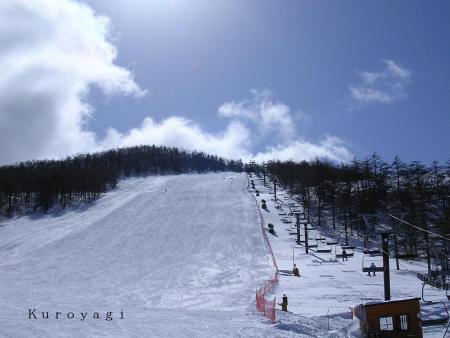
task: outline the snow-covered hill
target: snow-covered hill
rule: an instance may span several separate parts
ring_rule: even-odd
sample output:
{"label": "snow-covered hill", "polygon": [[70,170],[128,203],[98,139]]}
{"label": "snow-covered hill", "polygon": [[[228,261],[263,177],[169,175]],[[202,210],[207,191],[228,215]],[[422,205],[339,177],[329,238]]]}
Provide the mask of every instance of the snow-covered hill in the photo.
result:
{"label": "snow-covered hill", "polygon": [[[254,291],[274,271],[263,241],[254,200],[247,190],[247,178],[246,174],[222,173],[218,174],[169,176],[127,179],[116,190],[106,193],[92,205],[75,210],[45,215],[34,215],[8,221],[0,226],[0,336],[5,337],[162,337],[275,336],[275,329],[254,312]],[[49,319],[42,319],[42,311],[49,312]],[[106,320],[107,312],[111,312],[112,321]],[[101,319],[93,319],[96,311]],[[124,319],[120,319],[122,309]]]}
{"label": "snow-covered hill", "polygon": [[[0,225],[0,337],[26,338],[31,337],[341,337],[357,335],[357,324],[351,324],[349,307],[361,302],[383,299],[382,273],[370,278],[361,271],[362,253],[356,249],[354,256],[347,261],[335,260],[334,253],[320,254],[312,250],[312,255],[304,255],[304,247],[295,245],[292,224],[281,222],[288,208],[276,209],[275,205],[292,202],[282,190],[278,192],[278,202],[273,201],[269,189],[253,176],[261,193],[257,198],[259,205],[264,197],[269,208],[262,212],[264,226],[273,222],[278,235],[269,237],[280,271],[280,281],[274,292],[279,303],[285,292],[289,298],[289,313],[277,312],[278,324],[272,325],[255,310],[255,290],[273,275],[274,268],[262,235],[259,214],[254,197],[247,191],[248,179],[246,174],[222,173],[218,174],[166,176],[128,179],[120,183],[118,188],[105,194],[91,205],[46,215],[33,215],[6,221]],[[413,272],[424,268],[423,263],[403,262],[400,271],[395,271],[391,261],[392,294],[394,298],[420,296],[421,284]],[[428,288],[426,296],[436,300],[446,297],[442,291]],[[293,246],[295,260],[302,274],[300,278],[291,276]],[[443,327],[427,330],[425,337],[441,337]],[[309,238],[324,235],[318,228]],[[42,312],[48,313],[49,319],[42,319]]]}
{"label": "snow-covered hill", "polygon": [[[252,190],[260,206],[265,199],[267,208],[262,210],[263,222],[280,271],[279,282],[274,294],[279,301],[285,293],[288,297],[290,313],[277,312],[279,323],[278,328],[305,337],[360,337],[359,323],[352,323],[350,308],[358,304],[373,301],[384,301],[384,280],[382,272],[377,272],[375,276],[368,276],[362,269],[363,261],[366,267],[373,261],[379,268],[383,266],[382,257],[365,255],[362,251],[362,242],[355,250],[347,249],[353,255],[345,261],[335,256],[343,251],[340,245],[325,244],[336,241],[337,236],[332,229],[318,228],[308,231],[310,245],[319,245],[309,249],[309,254],[305,253],[304,241],[300,245],[296,245],[296,236],[295,217],[289,215],[291,209],[303,210],[301,206],[286,191],[278,188],[276,201],[271,183],[264,186],[263,181],[254,176],[255,187],[259,192],[259,196]],[[417,261],[400,261],[400,270],[396,270],[395,259],[391,258],[390,263],[391,299],[422,297],[422,282],[416,277],[417,272],[426,273],[426,263]],[[446,310],[442,303],[426,304],[422,303],[422,316],[430,320],[447,316]],[[439,302],[445,302],[450,309],[450,303],[447,299],[445,291],[427,286],[424,290],[424,299]],[[442,337],[447,326],[425,327],[424,337]],[[300,278],[292,276],[293,260],[298,265],[301,274]],[[268,231],[268,223],[273,224],[276,234],[271,236]],[[301,240],[304,240],[304,224],[300,226]],[[320,253],[317,249],[329,249],[329,253]]]}

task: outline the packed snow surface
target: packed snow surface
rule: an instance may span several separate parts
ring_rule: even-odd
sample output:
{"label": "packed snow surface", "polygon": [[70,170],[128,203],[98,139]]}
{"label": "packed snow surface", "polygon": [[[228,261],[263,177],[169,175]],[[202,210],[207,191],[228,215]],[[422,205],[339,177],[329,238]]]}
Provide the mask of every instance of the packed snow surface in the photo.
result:
{"label": "packed snow surface", "polygon": [[[363,255],[363,242],[348,232],[348,244],[357,246],[353,249],[346,250],[354,255],[345,260],[335,255],[343,252],[340,243],[344,242],[344,236],[326,226],[313,228],[311,224],[307,226],[309,244],[318,246],[309,248],[309,254],[305,253],[304,238],[305,229],[303,223],[300,227],[300,245],[296,244],[297,237],[296,218],[288,215],[291,210],[303,211],[303,206],[285,191],[278,186],[276,200],[274,194],[273,183],[266,180],[266,184],[253,174],[252,180],[255,184],[254,194],[261,209],[265,229],[280,271],[279,282],[274,294],[280,302],[284,293],[288,298],[288,314],[277,310],[278,328],[301,336],[318,337],[360,337],[359,323],[352,321],[350,308],[361,303],[384,301],[384,281],[383,272],[376,272],[376,276],[369,276],[362,270],[362,266],[369,266],[373,262],[378,268],[383,266],[382,256]],[[421,297],[423,283],[416,277],[417,272],[426,273],[426,264],[422,261],[400,261],[400,270],[396,269],[395,259],[390,258],[390,269],[391,299]],[[447,315],[444,305],[440,303],[431,305],[422,302],[422,316],[431,319],[441,318]],[[428,286],[424,290],[424,299],[439,302],[445,302],[450,309],[450,304],[447,300],[445,291]],[[442,337],[446,326],[424,327],[424,337]],[[293,277],[292,270],[294,261],[299,268],[301,277]],[[273,224],[276,233],[273,235],[268,232],[268,223]],[[372,243],[370,247],[381,249],[380,243]],[[262,200],[266,201],[267,209],[262,209]],[[329,249],[328,253],[317,251]],[[260,192],[256,197],[256,190]]]}
{"label": "packed snow surface", "polygon": [[[0,272],[1,284],[0,337],[151,337],[272,337],[285,335],[255,312],[254,292],[274,271],[263,239],[255,202],[247,189],[248,180],[245,174],[222,173],[218,174],[167,176],[128,179],[120,183],[117,189],[105,194],[91,205],[45,215],[33,215],[3,222],[0,228]],[[49,312],[49,319],[42,319],[42,312]],[[106,320],[107,311],[111,313],[112,320]],[[29,320],[29,309],[36,310]],[[96,311],[101,319],[93,319]],[[122,310],[124,319],[120,319]]]}
{"label": "packed snow surface", "polygon": [[[44,215],[34,214],[0,223],[0,337],[26,338],[33,337],[326,337],[361,337],[358,321],[352,321],[349,308],[357,304],[384,300],[383,273],[370,277],[361,271],[364,256],[357,241],[353,256],[346,261],[335,257],[341,250],[340,245],[325,245],[338,238],[336,233],[325,228],[309,230],[309,239],[323,249],[332,248],[330,253],[318,253],[315,247],[306,255],[304,246],[295,244],[294,218],[289,216],[289,207],[299,210],[303,208],[279,187],[276,201],[270,188],[253,176],[259,195],[253,189],[249,194],[247,174],[220,173],[218,174],[166,176],[127,179],[121,182],[118,188],[103,195],[92,204]],[[289,297],[288,313],[277,310],[277,323],[273,325],[255,310],[255,290],[274,274],[274,268],[260,227],[268,231],[268,223],[274,224],[276,235],[267,234],[280,271],[279,282],[273,294],[279,304],[284,293]],[[392,298],[421,297],[421,284],[414,273],[427,270],[423,262],[401,262],[399,271],[395,270],[395,260],[390,260]],[[444,291],[426,287],[426,299],[439,301],[446,299]],[[445,326],[424,329],[424,337],[442,337]],[[267,209],[262,211],[262,225],[258,214],[262,199],[267,200]],[[293,260],[299,266],[301,277],[292,277]],[[437,317],[443,311],[432,307],[427,310]],[[41,317],[48,312],[48,320]]]}

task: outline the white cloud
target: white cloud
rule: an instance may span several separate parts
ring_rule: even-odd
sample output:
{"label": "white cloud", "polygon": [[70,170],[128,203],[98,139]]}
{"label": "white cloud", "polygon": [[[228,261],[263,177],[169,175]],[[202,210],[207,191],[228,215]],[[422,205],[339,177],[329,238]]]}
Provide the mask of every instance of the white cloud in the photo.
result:
{"label": "white cloud", "polygon": [[312,160],[316,158],[327,158],[334,161],[349,161],[354,157],[347,145],[340,138],[328,136],[318,143],[313,143],[299,138],[283,143],[268,146],[265,150],[255,154],[251,151],[253,135],[250,129],[237,120],[232,120],[224,132],[217,134],[212,134],[205,131],[197,124],[190,120],[182,117],[170,117],[158,123],[148,116],[139,128],[132,129],[126,133],[121,133],[111,127],[101,145],[103,149],[146,144],[167,145],[189,150],[196,150],[219,155],[233,159],[254,160],[261,162],[275,159],[300,161],[305,160]]}
{"label": "white cloud", "polygon": [[0,79],[0,155],[0,161],[9,163],[28,159],[61,156],[75,152],[96,150],[95,134],[83,129],[85,120],[91,113],[91,109],[84,99],[91,86],[97,86],[107,93],[120,93],[140,96],[144,93],[133,80],[132,74],[126,69],[113,64],[117,54],[116,48],[110,41],[110,23],[108,18],[96,15],[89,7],[78,2],[63,0],[17,0],[0,2],[0,68],[2,72]]}
{"label": "white cloud", "polygon": [[264,135],[271,133],[272,137],[286,139],[290,139],[295,135],[294,122],[290,112],[290,108],[285,104],[273,101],[273,94],[267,90],[257,91],[259,90],[251,90],[253,96],[252,100],[237,102],[232,101],[223,104],[219,107],[218,112],[219,116],[250,121],[258,127],[260,132]]}
{"label": "white cloud", "polygon": [[391,60],[383,60],[384,68],[381,72],[373,72],[363,71],[358,73],[362,81],[358,84],[351,84],[348,86],[352,98],[358,103],[363,104],[376,102],[388,104],[393,102],[406,96],[405,87],[410,80],[411,76],[411,71],[397,64]]}
{"label": "white cloud", "polygon": [[[336,137],[328,137],[318,143],[303,140],[295,135],[295,123],[288,105],[274,100],[271,92],[253,90],[251,100],[225,103],[218,108],[219,116],[231,119],[223,131],[215,133],[208,132],[195,122],[183,117],[170,117],[158,122],[149,117],[145,118],[141,126],[122,133],[113,128],[109,129],[105,138],[100,140],[95,133],[86,129],[86,120],[95,112],[85,99],[93,86],[99,87],[108,95],[118,93],[139,97],[145,94],[134,81],[130,71],[115,64],[117,51],[111,40],[111,29],[109,19],[95,14],[91,8],[79,2],[67,0],[13,0],[0,2],[0,68],[3,72],[0,81],[0,164],[34,159],[59,158],[82,152],[92,152],[116,147],[149,144],[174,146],[189,150],[197,150],[215,154],[229,158],[249,160],[289,159],[298,160],[326,157],[337,160],[349,160],[351,155],[345,144]],[[401,74],[402,70],[388,64],[393,73]],[[270,140],[269,146],[258,144],[262,139]],[[258,149],[266,149],[255,154]]]}
{"label": "white cloud", "polygon": [[[295,132],[295,120],[292,116],[290,108],[286,104],[274,101],[272,93],[268,90],[252,90],[252,99],[238,102],[231,101],[223,104],[219,107],[218,112],[219,116],[235,119],[244,122],[249,122],[257,126],[261,135],[272,141],[271,145],[265,147],[264,151],[259,152],[246,159],[251,159],[259,162],[268,161],[272,159],[302,161],[303,160],[311,160],[317,158],[328,158],[335,161],[349,161],[353,156],[345,143],[340,138],[329,136],[324,138],[318,143],[313,143],[298,137]],[[253,135],[252,140],[255,142],[258,138]]]}
{"label": "white cloud", "polygon": [[409,80],[411,76],[411,71],[396,64],[394,61],[390,60],[384,60],[384,62],[387,66],[389,73],[398,78],[405,80]]}
{"label": "white cloud", "polygon": [[215,134],[207,133],[198,125],[188,119],[181,117],[171,117],[164,120],[160,123],[156,123],[148,116],[139,128],[135,128],[124,134],[118,132],[114,129],[109,130],[103,144],[104,148],[118,147],[148,144],[152,144],[172,146],[190,150],[196,150],[219,155],[229,158],[251,158],[247,149],[250,145],[250,131],[240,123],[236,121],[231,122],[223,133]]}
{"label": "white cloud", "polygon": [[340,139],[336,137],[329,136],[318,143],[313,143],[300,139],[294,141],[287,145],[281,145],[268,147],[264,152],[257,153],[254,157],[255,160],[259,162],[268,161],[274,159],[278,159],[282,161],[293,160],[293,161],[312,160],[316,158],[327,158],[334,161],[341,162],[345,162],[349,161],[353,158],[353,154],[349,150],[347,145]]}

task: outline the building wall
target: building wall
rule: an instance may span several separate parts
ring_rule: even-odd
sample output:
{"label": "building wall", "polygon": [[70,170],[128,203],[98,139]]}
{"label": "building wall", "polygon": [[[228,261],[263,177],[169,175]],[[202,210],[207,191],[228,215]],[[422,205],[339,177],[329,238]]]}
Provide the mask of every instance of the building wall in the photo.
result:
{"label": "building wall", "polygon": [[[418,300],[409,300],[407,301],[403,301],[388,303],[382,303],[374,305],[365,306],[365,312],[364,329],[374,333],[373,337],[412,337],[423,338],[420,319],[417,314],[420,314],[420,305]],[[389,316],[393,317],[394,331],[380,331],[379,317]],[[400,324],[399,315],[408,315],[408,331],[400,331]],[[371,337],[369,333],[366,337]]]}

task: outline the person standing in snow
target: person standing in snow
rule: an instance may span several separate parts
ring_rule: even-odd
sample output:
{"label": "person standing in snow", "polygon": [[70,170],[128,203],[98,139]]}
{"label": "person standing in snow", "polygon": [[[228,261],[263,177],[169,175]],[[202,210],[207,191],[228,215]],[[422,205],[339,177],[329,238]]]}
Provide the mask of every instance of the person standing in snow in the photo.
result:
{"label": "person standing in snow", "polygon": [[287,311],[288,301],[288,299],[286,295],[287,294],[283,294],[282,301],[282,303],[278,305],[281,305],[282,309],[282,311]]}
{"label": "person standing in snow", "polygon": [[[376,266],[375,266],[374,262],[372,262],[370,268],[372,270],[373,274],[373,276],[376,276],[375,270]],[[369,272],[369,277],[370,275],[370,270]]]}
{"label": "person standing in snow", "polygon": [[342,253],[342,257],[343,261],[346,260],[344,261],[348,261],[347,254],[346,250],[344,249]]}
{"label": "person standing in snow", "polygon": [[298,267],[297,267],[295,263],[294,264],[293,271],[293,275],[296,276],[300,277],[298,276],[300,276]]}

